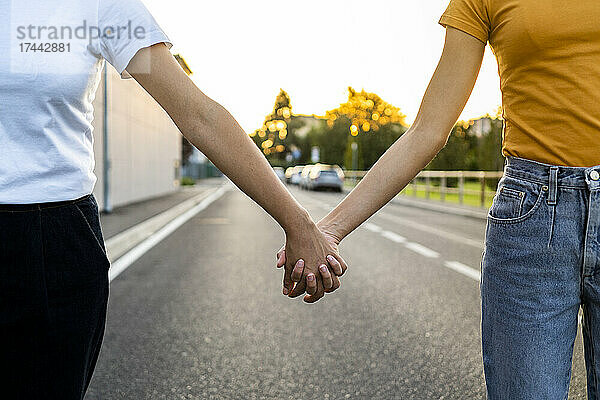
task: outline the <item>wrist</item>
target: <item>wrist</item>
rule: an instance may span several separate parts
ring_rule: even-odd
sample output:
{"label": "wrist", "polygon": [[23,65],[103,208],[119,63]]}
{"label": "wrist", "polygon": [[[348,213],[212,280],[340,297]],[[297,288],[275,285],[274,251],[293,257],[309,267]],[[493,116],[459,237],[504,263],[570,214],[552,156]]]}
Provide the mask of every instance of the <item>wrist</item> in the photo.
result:
{"label": "wrist", "polygon": [[331,218],[326,217],[317,223],[318,229],[323,233],[333,238],[338,244],[344,239],[346,235],[343,230],[343,229],[338,222]]}
{"label": "wrist", "polygon": [[315,224],[307,210],[302,207],[298,207],[298,208],[285,222],[282,226],[287,236],[292,236],[298,232],[305,232],[309,229],[317,229]]}

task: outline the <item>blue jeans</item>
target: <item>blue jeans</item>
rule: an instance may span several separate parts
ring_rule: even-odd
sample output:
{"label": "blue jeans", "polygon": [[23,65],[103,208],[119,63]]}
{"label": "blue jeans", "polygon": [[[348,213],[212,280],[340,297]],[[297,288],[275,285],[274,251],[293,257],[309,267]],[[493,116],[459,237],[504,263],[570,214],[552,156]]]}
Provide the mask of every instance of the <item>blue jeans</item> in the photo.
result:
{"label": "blue jeans", "polygon": [[600,399],[598,383],[600,378],[600,225],[600,166],[590,168],[555,166],[509,156],[487,219],[485,251],[482,260],[482,278],[480,284],[482,303],[482,336],[483,358],[488,398],[492,400],[526,400],[549,399],[562,400],[568,397],[574,342],[578,327],[578,314],[581,306],[583,313],[583,330],[589,399]]}
{"label": "blue jeans", "polygon": [[0,399],[13,399],[82,400],[96,364],[104,333],[109,288],[108,271],[110,264],[106,254],[95,197],[90,194],[79,199],[52,203],[0,205],[0,364],[2,368],[0,375]]}

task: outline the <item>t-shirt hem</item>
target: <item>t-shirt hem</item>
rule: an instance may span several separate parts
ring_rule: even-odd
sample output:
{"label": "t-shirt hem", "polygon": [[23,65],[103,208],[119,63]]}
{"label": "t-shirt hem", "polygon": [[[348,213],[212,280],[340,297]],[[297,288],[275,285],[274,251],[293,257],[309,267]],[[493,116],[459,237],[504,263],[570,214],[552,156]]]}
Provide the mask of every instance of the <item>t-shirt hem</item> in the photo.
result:
{"label": "t-shirt hem", "polygon": [[85,190],[83,191],[76,191],[57,193],[44,193],[43,197],[36,197],[28,193],[18,194],[10,194],[9,197],[0,195],[0,205],[28,205],[41,203],[58,202],[76,200],[94,193],[93,190]]}
{"label": "t-shirt hem", "polygon": [[488,40],[487,34],[477,27],[468,22],[452,16],[446,15],[442,15],[439,20],[438,23],[444,27],[447,25],[460,30],[476,38],[485,44],[487,44]]}

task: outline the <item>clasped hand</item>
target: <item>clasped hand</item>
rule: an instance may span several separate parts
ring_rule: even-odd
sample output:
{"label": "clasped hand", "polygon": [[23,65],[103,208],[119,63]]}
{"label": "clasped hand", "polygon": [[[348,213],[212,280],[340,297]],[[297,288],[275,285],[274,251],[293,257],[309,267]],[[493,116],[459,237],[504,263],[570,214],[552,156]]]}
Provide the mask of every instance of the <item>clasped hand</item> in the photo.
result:
{"label": "clasped hand", "polygon": [[277,268],[284,267],[283,294],[291,298],[295,298],[305,293],[304,301],[308,303],[314,303],[321,299],[325,293],[331,293],[340,287],[339,277],[343,275],[347,269],[347,264],[339,254],[338,247],[340,240],[331,233],[324,227],[311,223],[308,227],[286,233],[286,243],[277,254]]}

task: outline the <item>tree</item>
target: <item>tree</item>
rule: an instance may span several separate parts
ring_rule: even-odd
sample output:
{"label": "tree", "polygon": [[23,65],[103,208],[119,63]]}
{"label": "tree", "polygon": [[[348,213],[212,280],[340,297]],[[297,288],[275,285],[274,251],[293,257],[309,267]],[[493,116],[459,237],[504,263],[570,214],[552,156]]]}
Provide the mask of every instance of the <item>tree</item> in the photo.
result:
{"label": "tree", "polygon": [[477,138],[470,134],[468,122],[464,127],[464,123],[460,122],[454,126],[445,146],[429,164],[426,168],[428,170],[453,170],[457,171],[464,170],[472,170],[476,164],[475,155],[473,151],[477,144]]}
{"label": "tree", "polygon": [[[478,170],[497,171],[502,170],[504,159],[501,153],[503,121],[497,117],[491,117],[488,113],[485,116],[467,121],[459,121],[453,128],[446,145],[427,167],[430,170]],[[483,120],[487,120],[486,126],[489,128],[484,131],[475,129]]]}
{"label": "tree", "polygon": [[369,93],[364,90],[358,92],[350,86],[348,101],[337,108],[326,113],[328,130],[324,134],[318,145],[325,156],[325,162],[343,165],[347,168],[352,168],[352,157],[351,144],[355,141],[358,145],[358,168],[370,168],[377,160],[406,130],[405,115],[396,107],[386,102],[374,93]]}
{"label": "tree", "polygon": [[391,123],[405,126],[405,115],[401,113],[399,108],[395,107],[381,99],[378,95],[364,91],[358,92],[351,87],[348,88],[349,94],[348,101],[342,104],[336,109],[327,112],[326,117],[329,121],[330,126],[340,117],[348,118],[351,122],[349,129],[349,133],[355,137],[362,133],[377,132],[381,127]]}
{"label": "tree", "polygon": [[[282,88],[276,99],[272,113],[266,117],[262,127],[249,134],[265,154],[272,165],[284,166],[310,163],[311,148],[316,145],[320,150],[320,162],[340,165],[349,169],[353,168],[351,143],[357,143],[357,169],[369,169],[381,156],[406,130],[405,115],[401,113],[400,109],[386,102],[377,95],[363,90],[359,92],[350,87],[348,100],[337,108],[326,112],[325,117],[294,115],[289,95]],[[499,171],[503,167],[504,159],[501,153],[503,124],[500,107],[494,117],[487,115],[481,118],[458,122],[453,129],[446,145],[425,169],[431,170],[488,170]],[[299,151],[301,155],[290,163],[286,158],[291,152],[297,156]]]}
{"label": "tree", "polygon": [[479,140],[476,157],[477,159],[477,166],[479,170],[496,171],[501,171],[504,166],[504,158],[502,154],[502,142],[503,120],[499,118],[493,118],[488,115],[484,116],[491,119],[491,131],[486,135],[482,136]]}
{"label": "tree", "polygon": [[[501,152],[503,121],[498,116],[492,117],[487,113],[485,116],[467,121],[459,121],[453,128],[446,145],[440,152],[429,164],[425,169],[432,170],[466,170],[501,171],[504,164],[504,159]],[[495,189],[498,180],[486,180],[488,187]],[[457,179],[448,179],[448,185],[454,187],[457,183]],[[483,125],[487,129],[481,129]]]}
{"label": "tree", "polygon": [[265,118],[263,126],[250,134],[254,141],[263,151],[273,164],[280,165],[284,163],[286,150],[285,141],[289,133],[288,129],[288,125],[292,117],[292,109],[290,97],[282,88],[276,99],[273,112]]}

